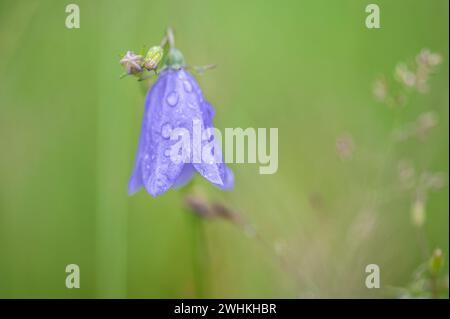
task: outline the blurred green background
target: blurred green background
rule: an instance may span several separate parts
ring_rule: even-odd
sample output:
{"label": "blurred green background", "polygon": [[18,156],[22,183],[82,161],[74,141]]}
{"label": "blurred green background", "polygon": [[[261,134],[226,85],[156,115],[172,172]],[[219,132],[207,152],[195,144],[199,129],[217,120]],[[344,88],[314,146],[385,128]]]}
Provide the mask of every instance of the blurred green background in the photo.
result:
{"label": "blurred green background", "polygon": [[[376,1],[381,9],[381,28],[369,30],[365,26],[367,1],[354,0],[336,1],[313,0],[291,1],[74,1],[81,10],[81,29],[66,29],[65,1],[0,1],[0,298],[93,298],[97,297],[142,298],[210,297],[214,298],[397,297],[413,296],[413,291],[428,296],[431,288],[418,272],[437,247],[443,251],[445,263],[434,281],[448,298],[449,199],[448,194],[449,135],[448,130],[448,0]],[[238,227],[225,220],[196,221],[182,207],[183,193],[173,190],[155,199],[142,190],[129,198],[126,189],[138,141],[144,99],[138,82],[130,78],[120,80],[119,54],[158,43],[169,25],[175,29],[176,41],[190,65],[218,64],[217,68],[197,78],[207,98],[216,107],[216,127],[275,127],[279,129],[279,169],[275,175],[259,175],[256,164],[231,164],[236,180],[234,192],[223,192],[196,178],[207,196],[231,206],[257,230],[258,238],[248,236]],[[443,58],[430,80],[427,94],[405,89],[407,99],[403,106],[379,103],[372,94],[373,83],[382,76],[397,90],[404,92],[393,73],[398,62],[414,63],[416,55],[426,47]],[[432,112],[434,124],[425,137],[410,136],[406,141],[396,142],[394,132],[409,129],[418,117]],[[375,263],[381,267],[381,289],[366,289],[365,265]],[[65,267],[73,262],[81,268],[81,289],[65,288]],[[422,196],[421,184],[426,176],[439,177],[439,185]],[[424,223],[412,223],[412,212],[426,218]],[[412,186],[402,187],[404,177],[413,179]],[[203,232],[201,245],[194,246],[199,231]],[[199,271],[196,259],[200,253],[203,264]]]}

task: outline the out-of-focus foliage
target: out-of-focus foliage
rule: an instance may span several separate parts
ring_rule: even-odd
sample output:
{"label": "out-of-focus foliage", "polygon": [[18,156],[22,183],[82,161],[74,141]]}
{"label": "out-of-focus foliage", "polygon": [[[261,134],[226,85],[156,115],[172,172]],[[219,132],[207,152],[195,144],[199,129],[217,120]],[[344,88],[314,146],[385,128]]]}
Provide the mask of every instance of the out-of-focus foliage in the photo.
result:
{"label": "out-of-focus foliage", "polygon": [[[81,29],[66,29],[65,2],[53,0],[31,1],[0,0],[0,263],[0,297],[132,297],[136,298],[197,297],[448,297],[449,198],[448,193],[448,85],[448,0],[377,0],[381,10],[381,29],[369,30],[365,26],[367,0],[246,1],[80,0]],[[216,127],[279,127],[279,169],[275,175],[259,175],[256,164],[232,164],[236,183],[234,192],[224,193],[196,178],[197,202],[187,201],[218,218],[198,218],[184,209],[185,193],[173,191],[155,199],[143,191],[132,197],[127,196],[127,183],[136,149],[143,107],[141,84],[131,77],[119,80],[122,70],[119,60],[127,50],[157,45],[168,25],[175,29],[177,44],[190,66],[217,64],[217,68],[197,77],[206,96],[216,109]],[[81,289],[65,288],[65,266],[74,263],[81,268]],[[365,288],[366,264],[380,265],[381,289]]]}

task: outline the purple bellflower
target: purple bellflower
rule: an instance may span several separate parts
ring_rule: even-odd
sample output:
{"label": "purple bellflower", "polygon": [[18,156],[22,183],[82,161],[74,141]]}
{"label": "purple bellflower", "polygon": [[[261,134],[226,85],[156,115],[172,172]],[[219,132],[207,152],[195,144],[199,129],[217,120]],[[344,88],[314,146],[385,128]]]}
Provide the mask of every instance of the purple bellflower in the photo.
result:
{"label": "purple bellflower", "polygon": [[[213,128],[214,109],[205,99],[198,84],[192,75],[183,68],[175,68],[167,67],[162,70],[157,79],[147,94],[146,98],[140,138],[133,171],[129,181],[128,190],[130,195],[135,193],[143,186],[150,195],[157,196],[172,188],[180,187],[189,182],[193,175],[197,172],[213,184],[222,189],[229,189],[233,187],[234,179],[232,171],[223,163],[221,151],[214,134],[206,138],[202,135],[201,141],[197,144],[192,140],[183,151],[187,151],[182,161],[176,161],[171,154],[175,145],[180,143],[179,141],[183,134],[177,135],[180,129],[191,137],[195,136],[197,125],[204,131]],[[199,159],[195,159],[196,151],[201,153],[208,149],[214,155],[212,160],[203,156]]]}

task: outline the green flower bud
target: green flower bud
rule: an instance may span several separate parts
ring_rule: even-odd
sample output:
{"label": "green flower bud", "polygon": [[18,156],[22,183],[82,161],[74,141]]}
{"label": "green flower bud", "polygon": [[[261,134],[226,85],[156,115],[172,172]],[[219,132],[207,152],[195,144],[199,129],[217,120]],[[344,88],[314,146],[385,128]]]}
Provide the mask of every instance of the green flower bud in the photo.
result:
{"label": "green flower bud", "polygon": [[443,266],[444,262],[443,253],[441,249],[436,249],[433,253],[433,254],[429,262],[429,268],[431,275],[435,276],[439,274],[440,271]]}
{"label": "green flower bud", "polygon": [[149,50],[146,55],[143,62],[143,67],[148,70],[154,70],[158,68],[158,66],[161,61],[163,57],[163,49],[159,46],[154,46],[149,49]]}

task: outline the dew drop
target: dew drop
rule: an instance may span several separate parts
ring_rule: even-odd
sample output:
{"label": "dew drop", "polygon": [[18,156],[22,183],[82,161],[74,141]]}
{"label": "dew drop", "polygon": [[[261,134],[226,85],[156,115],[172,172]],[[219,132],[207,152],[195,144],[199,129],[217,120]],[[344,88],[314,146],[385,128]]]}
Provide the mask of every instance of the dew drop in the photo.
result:
{"label": "dew drop", "polygon": [[192,92],[192,86],[190,82],[188,81],[184,81],[183,84],[185,91],[188,93]]}
{"label": "dew drop", "polygon": [[178,103],[178,98],[179,100],[178,94],[174,91],[173,91],[167,96],[166,100],[169,105],[173,107]]}
{"label": "dew drop", "polygon": [[154,184],[158,190],[164,189],[165,187],[168,183],[168,177],[164,174],[159,174],[156,178],[154,182]]}
{"label": "dew drop", "polygon": [[164,153],[165,156],[168,157],[170,156],[170,149],[169,148],[165,150]]}

